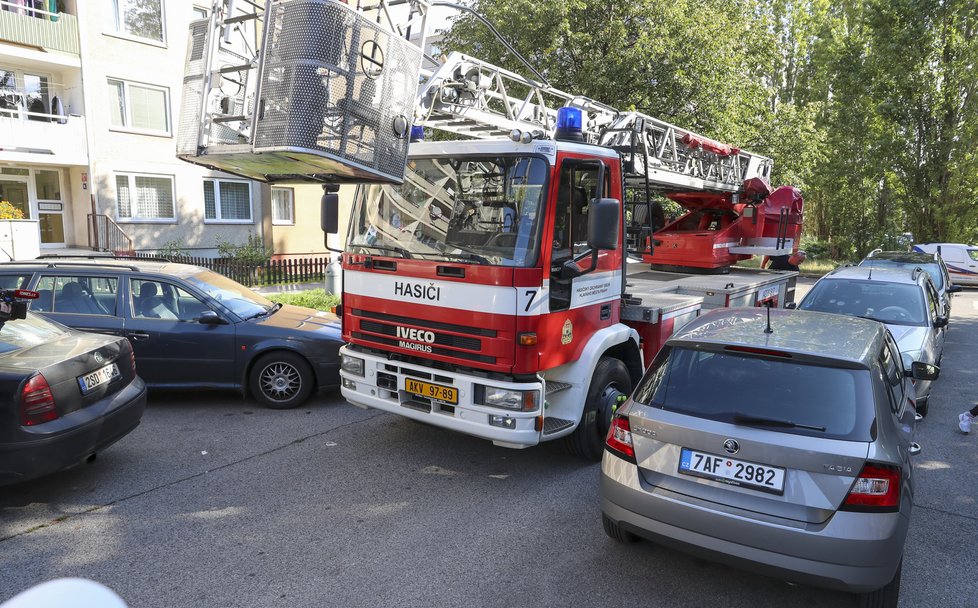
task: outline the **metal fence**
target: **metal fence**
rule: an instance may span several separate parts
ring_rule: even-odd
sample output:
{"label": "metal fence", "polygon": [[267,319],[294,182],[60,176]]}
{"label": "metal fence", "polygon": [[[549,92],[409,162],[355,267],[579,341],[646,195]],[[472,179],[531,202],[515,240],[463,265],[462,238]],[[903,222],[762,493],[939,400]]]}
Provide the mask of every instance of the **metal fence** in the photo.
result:
{"label": "metal fence", "polygon": [[164,260],[178,263],[191,264],[209,269],[250,287],[277,284],[317,282],[324,282],[327,266],[330,261],[329,257],[311,257],[296,259],[273,260],[260,265],[255,265],[231,259],[184,256],[169,258],[163,258],[158,255],[136,253],[126,257],[148,260]]}

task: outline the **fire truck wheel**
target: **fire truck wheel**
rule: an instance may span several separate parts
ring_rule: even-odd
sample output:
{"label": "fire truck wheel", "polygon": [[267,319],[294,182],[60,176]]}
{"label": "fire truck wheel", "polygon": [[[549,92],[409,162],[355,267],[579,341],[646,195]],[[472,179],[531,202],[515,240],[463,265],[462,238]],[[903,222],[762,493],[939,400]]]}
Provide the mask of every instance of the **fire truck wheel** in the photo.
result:
{"label": "fire truck wheel", "polygon": [[596,366],[588,392],[581,421],[573,433],[566,438],[566,445],[573,455],[596,462],[601,460],[605,440],[610,424],[611,418],[619,401],[620,396],[630,394],[632,387],[630,376],[624,362],[610,357],[602,357]]}
{"label": "fire truck wheel", "polygon": [[273,409],[286,409],[296,407],[305,401],[313,391],[314,375],[311,369],[304,359],[296,354],[282,351],[267,354],[258,359],[252,368],[249,380],[250,391],[254,398],[266,407]]}

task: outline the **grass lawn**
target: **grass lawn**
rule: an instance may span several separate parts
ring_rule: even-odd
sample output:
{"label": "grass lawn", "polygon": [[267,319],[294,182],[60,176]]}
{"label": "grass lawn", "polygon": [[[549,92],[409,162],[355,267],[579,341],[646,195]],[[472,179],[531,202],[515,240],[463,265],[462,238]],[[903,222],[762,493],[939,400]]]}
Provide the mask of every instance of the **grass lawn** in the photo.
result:
{"label": "grass lawn", "polygon": [[328,293],[323,289],[315,289],[306,291],[293,293],[288,293],[266,294],[265,297],[272,301],[277,303],[288,304],[326,311],[330,311],[332,307],[340,304],[340,298],[332,294]]}

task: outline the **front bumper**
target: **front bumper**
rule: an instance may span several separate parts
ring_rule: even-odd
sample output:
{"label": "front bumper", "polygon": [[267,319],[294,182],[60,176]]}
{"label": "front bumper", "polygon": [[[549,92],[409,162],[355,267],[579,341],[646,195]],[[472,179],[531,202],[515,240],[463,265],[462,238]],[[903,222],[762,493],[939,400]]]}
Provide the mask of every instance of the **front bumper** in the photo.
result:
{"label": "front bumper", "polygon": [[145,409],[147,395],[146,386],[137,376],[131,383],[119,391],[88,406],[49,422],[30,427],[22,427],[17,440],[0,445],[0,485],[28,480],[55,472],[77,463],[92,454],[102,451],[133,430],[139,423]]}
{"label": "front bumper", "polygon": [[[541,409],[528,412],[516,411],[473,403],[476,384],[523,391],[536,390],[543,396],[543,381],[518,383],[498,381],[386,359],[376,355],[351,350],[345,345],[339,352],[364,360],[364,375],[360,376],[341,370],[340,374],[343,384],[341,391],[344,398],[354,405],[382,410],[434,425],[492,441],[498,445],[519,448],[533,446],[540,442],[541,434],[538,428]],[[404,390],[407,377],[443,386],[455,388],[458,392],[458,404],[452,404],[432,399],[420,399]],[[490,425],[489,420],[492,415],[511,419],[511,429]],[[542,404],[542,396],[537,402]],[[355,388],[348,386],[352,382]]]}
{"label": "front bumper", "polygon": [[900,513],[863,513],[839,511],[823,524],[765,520],[753,514],[705,502],[649,485],[640,479],[638,467],[606,452],[603,458],[600,491],[603,513],[626,530],[664,545],[735,567],[794,582],[859,593],[882,588],[892,579],[901,560],[910,518]]}

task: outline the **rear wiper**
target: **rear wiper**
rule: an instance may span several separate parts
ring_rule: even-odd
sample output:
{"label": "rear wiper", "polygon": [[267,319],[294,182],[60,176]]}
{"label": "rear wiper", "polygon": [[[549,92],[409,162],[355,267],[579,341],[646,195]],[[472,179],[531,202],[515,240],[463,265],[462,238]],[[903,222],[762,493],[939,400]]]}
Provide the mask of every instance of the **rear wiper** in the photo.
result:
{"label": "rear wiper", "polygon": [[760,426],[767,426],[789,428],[800,428],[823,432],[827,429],[823,426],[808,425],[785,420],[763,417],[749,415],[741,413],[735,413],[733,419],[735,423]]}
{"label": "rear wiper", "polygon": [[394,247],[375,245],[371,245],[357,244],[356,247],[367,249],[372,249],[382,251],[394,252],[406,259],[411,259],[412,255],[406,250],[400,247]]}

